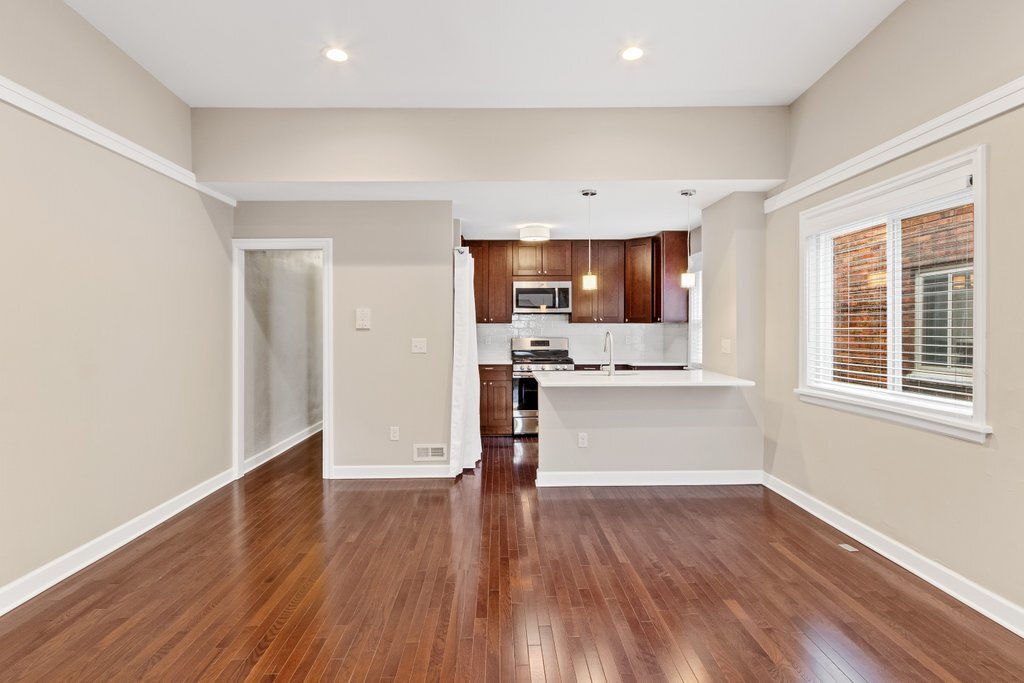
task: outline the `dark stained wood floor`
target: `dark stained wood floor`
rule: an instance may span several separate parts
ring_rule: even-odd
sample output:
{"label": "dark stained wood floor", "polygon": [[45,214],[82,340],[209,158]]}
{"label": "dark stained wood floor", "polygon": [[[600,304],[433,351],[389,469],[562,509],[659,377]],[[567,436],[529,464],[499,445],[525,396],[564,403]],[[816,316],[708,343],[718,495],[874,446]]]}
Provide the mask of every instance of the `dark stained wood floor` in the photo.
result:
{"label": "dark stained wood floor", "polygon": [[1024,679],[1024,642],[870,551],[848,553],[836,545],[850,540],[760,486],[535,489],[536,442],[488,439],[482,469],[457,481],[321,481],[318,437],[313,438],[0,619],[0,680],[73,681],[138,680],[523,681],[755,681],[770,680],[913,681],[920,680],[1019,681]]}

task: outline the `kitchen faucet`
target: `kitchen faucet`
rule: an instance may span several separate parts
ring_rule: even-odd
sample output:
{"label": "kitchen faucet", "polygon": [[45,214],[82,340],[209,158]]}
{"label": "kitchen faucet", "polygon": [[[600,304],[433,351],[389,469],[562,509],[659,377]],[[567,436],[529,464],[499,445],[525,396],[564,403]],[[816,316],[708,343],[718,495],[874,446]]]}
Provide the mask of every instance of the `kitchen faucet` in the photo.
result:
{"label": "kitchen faucet", "polygon": [[607,372],[609,376],[615,376],[615,366],[613,356],[613,337],[611,331],[606,331],[605,340],[604,351],[608,352],[608,359]]}

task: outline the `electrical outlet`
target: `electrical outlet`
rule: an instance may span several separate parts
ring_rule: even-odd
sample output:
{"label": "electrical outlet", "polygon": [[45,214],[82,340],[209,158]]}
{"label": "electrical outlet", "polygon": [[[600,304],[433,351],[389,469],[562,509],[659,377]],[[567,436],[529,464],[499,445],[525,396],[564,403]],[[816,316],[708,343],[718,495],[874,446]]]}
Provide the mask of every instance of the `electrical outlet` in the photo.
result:
{"label": "electrical outlet", "polygon": [[390,426],[390,441],[400,441],[400,428],[397,426]]}
{"label": "electrical outlet", "polygon": [[721,341],[721,352],[727,354],[732,354],[732,344],[731,339],[727,338],[723,338]]}
{"label": "electrical outlet", "polygon": [[578,447],[583,448],[588,447],[588,434],[585,432],[579,432],[578,435]]}
{"label": "electrical outlet", "polygon": [[411,343],[411,352],[415,354],[427,354],[427,338],[412,338]]}

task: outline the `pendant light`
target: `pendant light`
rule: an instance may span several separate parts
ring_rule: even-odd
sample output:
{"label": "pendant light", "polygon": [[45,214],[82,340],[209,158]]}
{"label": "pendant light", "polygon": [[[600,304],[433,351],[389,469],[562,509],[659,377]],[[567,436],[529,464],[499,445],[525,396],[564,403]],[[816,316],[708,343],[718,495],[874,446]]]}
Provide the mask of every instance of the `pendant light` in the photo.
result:
{"label": "pendant light", "polygon": [[[690,207],[692,198],[695,194],[697,190],[689,189],[679,191],[681,195],[687,197],[687,261],[689,265],[690,243],[690,224],[691,216]],[[696,284],[696,274],[689,272],[687,267],[687,271],[681,273],[680,280],[680,286],[685,289],[693,288]]]}
{"label": "pendant light", "polygon": [[592,291],[598,288],[597,275],[593,274],[591,269],[592,257],[592,247],[591,243],[592,237],[592,197],[596,196],[597,191],[593,189],[585,189],[580,192],[587,199],[588,213],[588,269],[586,274],[582,278],[582,289],[586,291]]}

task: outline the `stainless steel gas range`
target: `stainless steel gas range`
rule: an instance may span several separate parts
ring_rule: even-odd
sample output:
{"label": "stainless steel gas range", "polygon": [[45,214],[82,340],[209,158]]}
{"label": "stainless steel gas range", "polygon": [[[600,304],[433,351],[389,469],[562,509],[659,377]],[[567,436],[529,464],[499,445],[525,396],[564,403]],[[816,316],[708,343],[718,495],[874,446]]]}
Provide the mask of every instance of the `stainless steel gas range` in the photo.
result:
{"label": "stainless steel gas range", "polygon": [[512,338],[511,349],[513,376],[513,434],[538,434],[537,383],[533,376],[534,371],[574,371],[574,361],[569,357],[568,338],[553,338],[532,337],[528,338]]}

